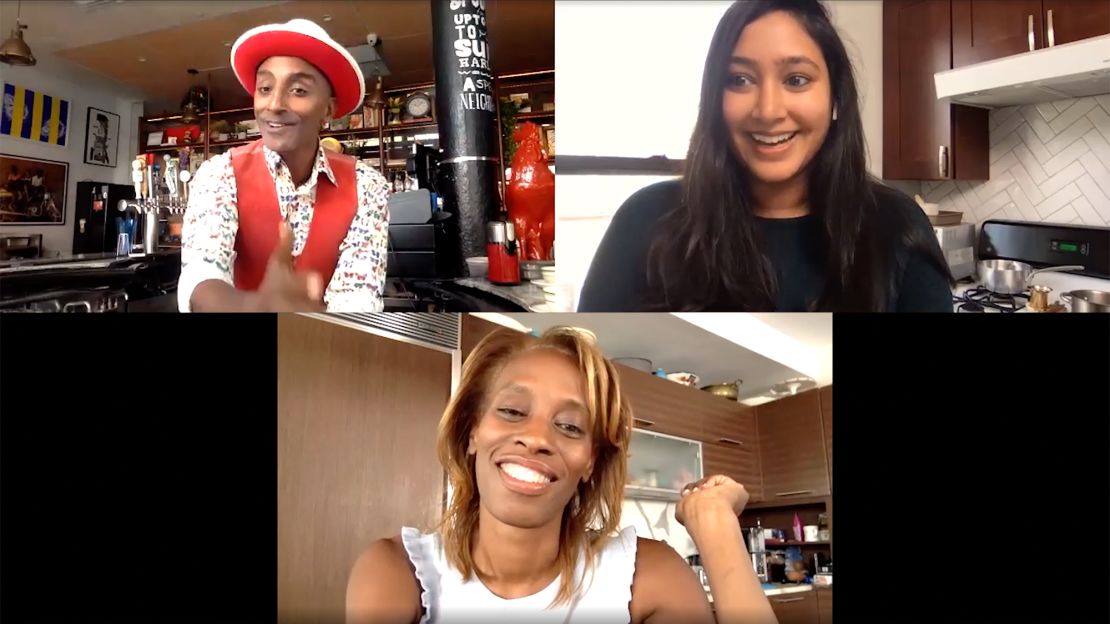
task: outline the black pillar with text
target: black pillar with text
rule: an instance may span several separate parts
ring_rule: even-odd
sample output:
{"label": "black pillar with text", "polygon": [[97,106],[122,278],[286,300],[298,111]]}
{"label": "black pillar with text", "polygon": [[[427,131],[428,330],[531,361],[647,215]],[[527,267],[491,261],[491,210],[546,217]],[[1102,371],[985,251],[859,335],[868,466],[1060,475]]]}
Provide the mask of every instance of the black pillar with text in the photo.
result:
{"label": "black pillar with text", "polygon": [[444,209],[459,216],[460,244],[463,257],[485,256],[485,223],[497,216],[501,205],[498,180],[499,157],[497,123],[497,99],[494,93],[494,75],[491,68],[485,18],[485,0],[431,0],[436,109],[440,146],[442,150],[439,172],[440,192],[444,200]]}

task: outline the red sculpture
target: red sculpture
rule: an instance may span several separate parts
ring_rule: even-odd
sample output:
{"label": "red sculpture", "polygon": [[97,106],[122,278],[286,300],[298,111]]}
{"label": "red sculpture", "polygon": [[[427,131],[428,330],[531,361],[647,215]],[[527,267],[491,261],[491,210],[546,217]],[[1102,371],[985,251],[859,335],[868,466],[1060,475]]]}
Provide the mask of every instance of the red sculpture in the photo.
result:
{"label": "red sculpture", "polygon": [[555,175],[546,164],[547,157],[542,146],[540,129],[535,123],[525,122],[514,131],[513,138],[519,145],[511,161],[511,178],[506,191],[506,203],[510,217],[513,221],[520,247],[519,260],[549,260],[553,251],[553,244],[555,233]]}

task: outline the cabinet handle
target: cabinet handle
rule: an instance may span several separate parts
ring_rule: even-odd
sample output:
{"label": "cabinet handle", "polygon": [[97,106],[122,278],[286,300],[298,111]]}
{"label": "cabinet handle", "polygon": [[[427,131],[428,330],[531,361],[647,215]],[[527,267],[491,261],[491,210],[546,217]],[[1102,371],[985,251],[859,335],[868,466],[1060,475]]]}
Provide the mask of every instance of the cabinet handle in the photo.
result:
{"label": "cabinet handle", "polygon": [[743,442],[734,439],[723,437],[718,438],[718,442],[730,445],[739,446],[743,445]]}
{"label": "cabinet handle", "polygon": [[640,424],[644,426],[649,427],[653,426],[656,424],[654,421],[638,418],[634,418],[634,423]]}
{"label": "cabinet handle", "polygon": [[1027,21],[1027,31],[1028,39],[1029,51],[1033,51],[1035,48],[1035,37],[1033,27],[1034,22],[1034,18],[1032,14],[1029,14]]}
{"label": "cabinet handle", "polygon": [[1049,9],[1047,12],[1047,22],[1048,26],[1047,33],[1048,46],[1052,48],[1055,44],[1054,37],[1053,14],[1053,10]]}
{"label": "cabinet handle", "polygon": [[793,597],[795,598],[777,599],[772,597],[772,601],[778,603],[788,603],[801,601],[805,599],[804,597]]}
{"label": "cabinet handle", "polygon": [[947,146],[941,145],[938,150],[938,176],[945,179],[948,177],[948,150]]}
{"label": "cabinet handle", "polygon": [[779,496],[784,497],[789,496],[793,496],[805,494],[812,494],[814,490],[800,490],[796,491],[776,493],[775,496]]}

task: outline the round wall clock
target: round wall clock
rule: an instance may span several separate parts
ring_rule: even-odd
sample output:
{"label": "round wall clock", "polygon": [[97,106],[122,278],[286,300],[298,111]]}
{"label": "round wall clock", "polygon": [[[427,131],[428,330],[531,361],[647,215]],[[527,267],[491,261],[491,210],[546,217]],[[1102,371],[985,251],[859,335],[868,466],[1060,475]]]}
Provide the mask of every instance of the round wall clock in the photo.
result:
{"label": "round wall clock", "polygon": [[432,106],[429,94],[425,92],[417,92],[408,96],[404,106],[404,110],[411,118],[422,118],[431,116],[431,112]]}

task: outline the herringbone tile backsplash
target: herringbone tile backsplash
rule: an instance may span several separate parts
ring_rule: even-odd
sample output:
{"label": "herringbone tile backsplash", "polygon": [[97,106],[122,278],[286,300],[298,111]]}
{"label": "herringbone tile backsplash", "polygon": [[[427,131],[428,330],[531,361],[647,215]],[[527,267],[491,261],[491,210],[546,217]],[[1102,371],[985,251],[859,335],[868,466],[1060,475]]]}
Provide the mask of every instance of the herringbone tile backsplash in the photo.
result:
{"label": "herringbone tile backsplash", "polygon": [[[1040,104],[997,109],[990,111],[990,181],[910,182],[910,186],[918,184],[926,201],[940,203],[940,210],[963,211],[963,221],[977,224],[992,218],[1104,226],[1110,225],[1110,94]],[[905,183],[896,185],[906,190]]]}

